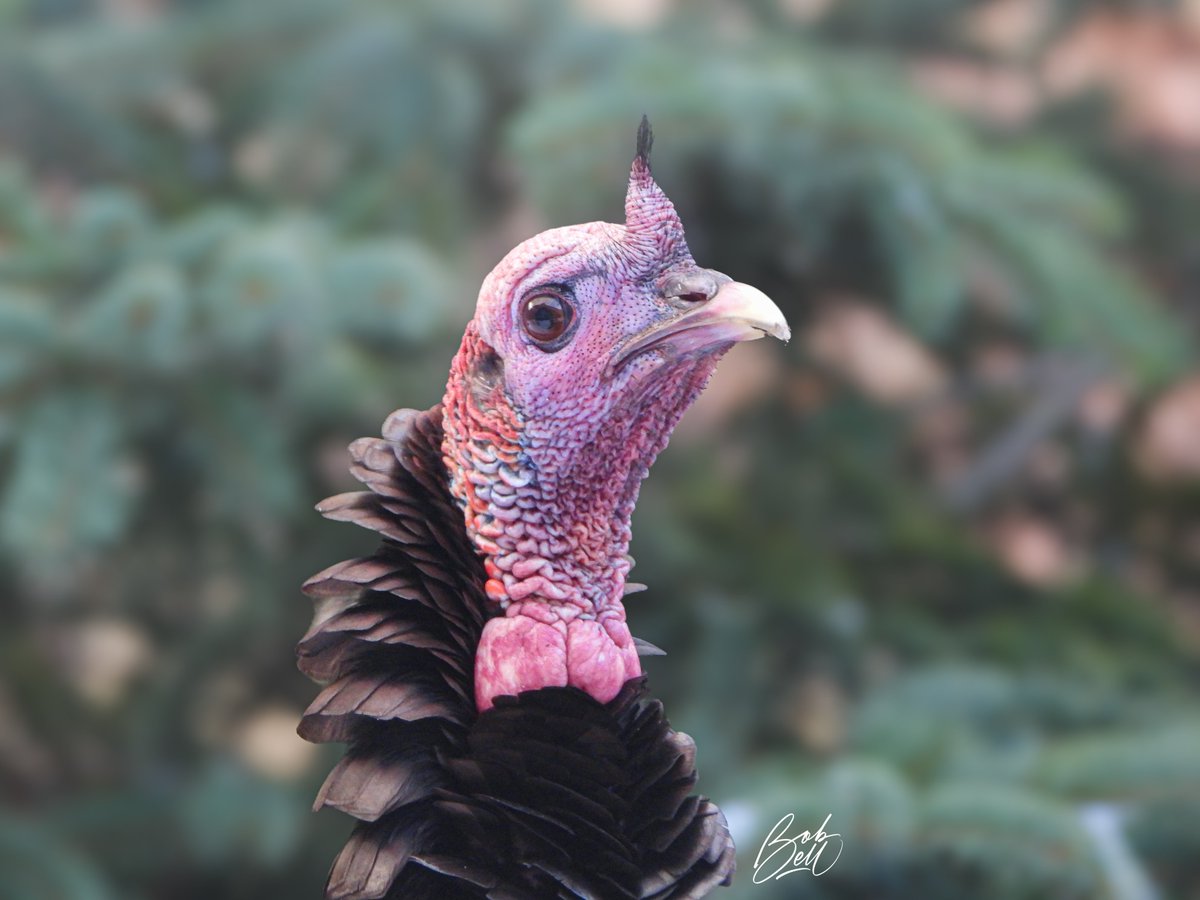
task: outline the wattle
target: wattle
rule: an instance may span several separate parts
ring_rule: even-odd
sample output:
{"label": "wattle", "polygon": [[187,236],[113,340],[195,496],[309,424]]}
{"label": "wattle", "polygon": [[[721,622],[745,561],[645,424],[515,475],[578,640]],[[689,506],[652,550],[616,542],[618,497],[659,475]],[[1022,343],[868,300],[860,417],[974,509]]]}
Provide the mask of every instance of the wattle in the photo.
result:
{"label": "wattle", "polygon": [[601,618],[563,617],[562,612],[535,601],[508,607],[504,617],[491,619],[485,624],[477,651],[475,673],[475,692],[477,708],[481,711],[491,708],[496,697],[551,686],[569,686],[581,689],[603,704],[612,700],[627,680],[641,674],[640,661],[630,632],[623,615],[608,615]]}

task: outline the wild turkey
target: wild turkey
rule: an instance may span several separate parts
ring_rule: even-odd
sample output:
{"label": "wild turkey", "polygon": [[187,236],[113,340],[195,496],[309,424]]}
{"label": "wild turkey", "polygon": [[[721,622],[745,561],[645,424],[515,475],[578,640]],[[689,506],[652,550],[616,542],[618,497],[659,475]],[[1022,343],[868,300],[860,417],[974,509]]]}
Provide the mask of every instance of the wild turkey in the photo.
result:
{"label": "wild turkey", "polygon": [[301,671],[328,685],[306,712],[298,730],[308,741],[348,743],[348,751],[322,787],[315,806],[334,806],[361,821],[331,868],[328,898],[677,898],[702,896],[732,878],[735,850],[720,810],[692,791],[697,780],[692,739],[671,730],[659,702],[649,697],[637,654],[656,651],[631,637],[624,618],[630,518],[640,483],[674,426],[733,342],[789,334],[781,313],[762,293],[693,263],[676,211],[649,173],[650,129],[643,118],[628,189],[625,225],[595,223],[546,231],[517,246],[488,276],[452,367],[443,403],[427,411],[400,410],[386,419],[382,436],[352,443],[352,472],[369,490],[332,497],[317,507],[323,515],[378,531],[384,541],[373,555],[334,565],[305,583],[317,603],[314,623],[297,648]]}

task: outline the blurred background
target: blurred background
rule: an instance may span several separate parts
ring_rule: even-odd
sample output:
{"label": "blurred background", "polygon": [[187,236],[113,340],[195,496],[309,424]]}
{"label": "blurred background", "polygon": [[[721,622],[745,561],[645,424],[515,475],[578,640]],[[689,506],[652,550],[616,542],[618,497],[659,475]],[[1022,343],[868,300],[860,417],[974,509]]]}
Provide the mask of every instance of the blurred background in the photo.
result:
{"label": "blurred background", "polygon": [[[338,749],[306,745],[293,731],[315,688],[294,669],[293,648],[311,613],[297,586],[312,572],[374,546],[369,534],[319,519],[311,505],[349,487],[345,444],[377,429],[392,408],[436,403],[482,276],[517,242],[549,226],[620,217],[637,120],[648,112],[656,129],[655,174],[680,209],[696,259],[770,292],[794,324],[790,346],[761,342],[732,351],[647,481],[634,523],[635,578],[651,587],[628,602],[633,631],[670,652],[647,666],[676,726],[697,738],[703,789],[725,807],[743,855],[733,898],[1200,898],[1200,312],[1200,2],[1060,0],[616,0],[390,3],[377,0],[0,0],[0,898],[316,898],[351,820],[308,808]],[[752,885],[753,855],[783,813],[842,834],[846,850],[829,873]]]}

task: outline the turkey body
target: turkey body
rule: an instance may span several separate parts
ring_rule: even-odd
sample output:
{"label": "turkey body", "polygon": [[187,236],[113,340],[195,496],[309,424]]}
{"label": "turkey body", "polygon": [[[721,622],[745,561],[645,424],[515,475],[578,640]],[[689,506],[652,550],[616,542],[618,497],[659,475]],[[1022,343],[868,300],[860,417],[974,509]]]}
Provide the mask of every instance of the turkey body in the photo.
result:
{"label": "turkey body", "polygon": [[298,732],[312,742],[345,742],[348,751],[323,785],[315,806],[333,806],[360,821],[331,868],[326,898],[595,898],[693,898],[731,880],[735,852],[723,815],[712,802],[692,793],[697,779],[692,739],[669,728],[660,702],[648,697],[645,676],[629,679],[614,699],[604,704],[575,687],[546,687],[496,699],[494,707],[477,713],[474,688],[475,654],[488,613],[485,570],[450,491],[442,454],[443,420],[441,406],[425,411],[398,410],[385,422],[382,438],[364,438],[351,445],[352,472],[369,490],[331,497],[317,507],[326,516],[377,531],[383,542],[373,555],[336,564],[304,585],[317,604],[313,625],[298,646],[299,668],[326,687],[305,713]]}

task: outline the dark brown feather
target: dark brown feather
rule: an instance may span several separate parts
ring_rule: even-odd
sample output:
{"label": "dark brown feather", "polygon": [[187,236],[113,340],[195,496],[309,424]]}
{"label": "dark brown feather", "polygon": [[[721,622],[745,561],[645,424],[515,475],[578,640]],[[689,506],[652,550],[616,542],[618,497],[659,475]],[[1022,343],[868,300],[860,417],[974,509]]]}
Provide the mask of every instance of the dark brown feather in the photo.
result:
{"label": "dark brown feather", "polygon": [[461,514],[449,495],[441,452],[441,411],[399,410],[388,418],[381,438],[365,438],[351,444],[352,471],[370,490],[336,495],[316,507],[326,517],[359,525],[383,536],[375,554],[333,565],[304,583],[316,606],[313,624],[297,648],[299,668],[327,686],[305,713],[298,731],[309,741],[349,743],[347,755],[328,776],[315,805],[337,807],[361,822],[332,866],[325,895],[332,900],[454,898],[694,898],[731,879],[735,853],[722,814],[712,802],[691,794],[696,781],[694,743],[668,726],[660,703],[647,697],[645,677],[630,680],[615,699],[604,705],[575,688],[548,688],[498,700],[493,710],[477,715],[473,699],[474,653],[487,612],[484,571],[467,538]]}

